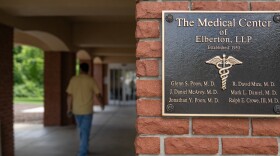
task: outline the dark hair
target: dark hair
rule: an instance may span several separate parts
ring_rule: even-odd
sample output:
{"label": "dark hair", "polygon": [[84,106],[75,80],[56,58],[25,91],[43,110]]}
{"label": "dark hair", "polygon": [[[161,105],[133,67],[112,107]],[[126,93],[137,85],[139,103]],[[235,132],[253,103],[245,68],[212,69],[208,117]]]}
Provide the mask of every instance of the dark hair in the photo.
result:
{"label": "dark hair", "polygon": [[81,63],[80,66],[80,70],[83,72],[88,73],[89,69],[89,65],[86,63]]}

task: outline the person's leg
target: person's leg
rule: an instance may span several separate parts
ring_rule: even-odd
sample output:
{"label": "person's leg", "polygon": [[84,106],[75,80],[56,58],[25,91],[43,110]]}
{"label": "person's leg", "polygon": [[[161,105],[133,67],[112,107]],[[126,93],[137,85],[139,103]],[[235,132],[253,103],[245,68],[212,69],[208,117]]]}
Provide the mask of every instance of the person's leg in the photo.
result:
{"label": "person's leg", "polygon": [[82,145],[82,140],[81,142],[82,134],[81,127],[83,119],[83,115],[75,115],[75,118],[77,126],[79,137],[79,150],[78,155],[80,156],[81,155]]}
{"label": "person's leg", "polygon": [[90,115],[83,115],[83,119],[80,127],[81,129],[80,128],[81,133],[80,138],[80,153],[81,155],[79,156],[86,156],[88,153],[89,141],[91,128],[92,120],[92,114],[88,114]]}

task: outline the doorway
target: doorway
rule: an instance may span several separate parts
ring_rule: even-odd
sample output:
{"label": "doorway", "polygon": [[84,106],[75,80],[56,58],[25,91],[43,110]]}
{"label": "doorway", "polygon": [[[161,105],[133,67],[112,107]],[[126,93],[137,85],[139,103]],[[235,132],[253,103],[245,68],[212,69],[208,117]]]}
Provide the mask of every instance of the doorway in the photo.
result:
{"label": "doorway", "polygon": [[109,90],[108,96],[109,94],[109,98],[108,100],[110,105],[132,105],[136,103],[136,81],[135,64],[109,64],[108,72],[109,82]]}

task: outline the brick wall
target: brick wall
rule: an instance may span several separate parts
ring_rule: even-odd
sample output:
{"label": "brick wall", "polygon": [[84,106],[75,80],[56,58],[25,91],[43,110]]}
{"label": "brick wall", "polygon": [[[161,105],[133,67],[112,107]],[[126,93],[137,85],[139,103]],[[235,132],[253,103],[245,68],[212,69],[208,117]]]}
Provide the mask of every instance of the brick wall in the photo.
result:
{"label": "brick wall", "polygon": [[13,101],[12,103],[13,96],[12,98],[13,92],[13,73],[12,75],[13,67],[13,54],[12,50],[13,46],[13,28],[6,26],[0,24],[0,72],[0,111],[1,133],[1,137],[2,155],[5,156],[13,156],[14,154],[14,143],[13,138],[14,140],[13,131]]}
{"label": "brick wall", "polygon": [[[96,82],[101,94],[104,96],[103,91],[104,91],[103,86],[104,77],[103,72],[103,64],[93,64],[93,70],[94,68],[93,75],[93,76]],[[101,103],[100,104],[99,99],[98,101],[96,95],[94,98],[94,104],[96,105],[100,105]]]}
{"label": "brick wall", "polygon": [[68,52],[45,52],[45,69],[44,73],[45,97],[44,105],[45,103],[44,124],[46,126],[55,126],[73,124],[74,120],[68,118],[66,113],[67,109],[67,103],[66,99],[67,95],[65,92],[70,79],[75,73],[75,54]]}
{"label": "brick wall", "polygon": [[[104,104],[108,104],[109,103],[108,98],[109,98],[108,95],[109,97],[108,92],[108,84],[103,82],[103,102]],[[102,74],[103,72],[103,78],[107,77],[108,65],[109,64],[103,64],[103,68],[102,66],[103,70]]]}
{"label": "brick wall", "polygon": [[137,112],[138,116],[136,126],[138,135],[135,141],[136,153],[139,155],[158,155],[179,154],[183,155],[194,154],[204,154],[208,155],[212,154],[219,155],[229,154],[244,155],[252,154],[273,155],[280,155],[278,146],[280,139],[280,119],[242,118],[201,118],[197,117],[173,118],[165,118],[161,117],[161,52],[161,10],[203,10],[238,11],[277,10],[280,12],[280,1],[276,2],[272,1],[268,2],[244,1],[187,1],[137,1],[136,8],[136,15],[137,23],[135,35],[138,41],[136,50],[137,62],[136,60],[138,78],[137,83]]}
{"label": "brick wall", "polygon": [[61,56],[59,52],[45,52],[44,61],[44,103],[45,107],[44,118],[44,124],[45,126],[49,126],[60,125],[61,123],[61,117],[60,119],[61,113],[61,87],[60,89],[61,81],[61,74],[60,76],[61,70]]}
{"label": "brick wall", "polygon": [[62,52],[62,61],[61,65],[62,67],[62,71],[61,75],[62,81],[61,87],[62,91],[61,95],[62,101],[62,114],[61,112],[62,118],[62,125],[70,125],[75,123],[74,118],[69,118],[67,115],[67,95],[66,91],[68,84],[70,81],[71,77],[75,75],[76,69],[75,71],[76,61],[76,53],[72,52]]}

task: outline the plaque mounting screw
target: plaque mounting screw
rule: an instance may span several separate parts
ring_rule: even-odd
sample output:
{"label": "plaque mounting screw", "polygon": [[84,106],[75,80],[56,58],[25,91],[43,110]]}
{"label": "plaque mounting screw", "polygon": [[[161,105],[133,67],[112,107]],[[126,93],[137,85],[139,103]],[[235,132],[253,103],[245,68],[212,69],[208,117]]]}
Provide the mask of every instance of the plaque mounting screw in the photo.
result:
{"label": "plaque mounting screw", "polygon": [[169,23],[173,22],[173,20],[174,20],[172,15],[170,14],[168,14],[165,18],[165,20]]}
{"label": "plaque mounting screw", "polygon": [[174,105],[172,104],[168,104],[166,107],[167,112],[173,112],[174,110]]}
{"label": "plaque mounting screw", "polygon": [[280,23],[280,14],[275,14],[273,18],[274,22],[276,23]]}
{"label": "plaque mounting screw", "polygon": [[275,105],[274,107],[274,111],[276,114],[280,114],[280,105]]}

